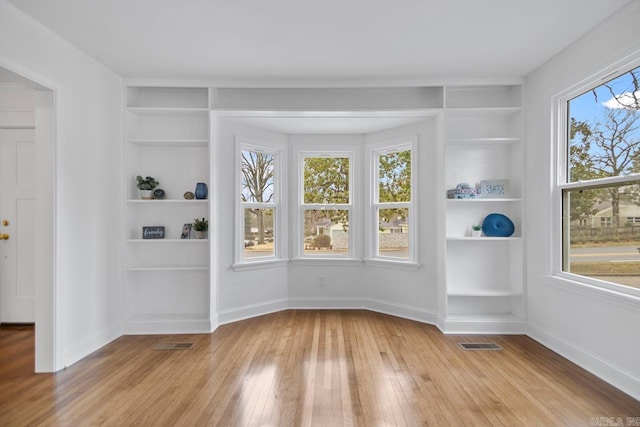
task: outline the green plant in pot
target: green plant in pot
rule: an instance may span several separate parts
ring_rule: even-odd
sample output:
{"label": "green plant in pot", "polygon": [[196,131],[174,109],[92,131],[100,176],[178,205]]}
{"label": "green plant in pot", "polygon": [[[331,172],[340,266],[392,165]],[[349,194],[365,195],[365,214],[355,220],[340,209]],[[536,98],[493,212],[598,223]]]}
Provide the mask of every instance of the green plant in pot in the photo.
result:
{"label": "green plant in pot", "polygon": [[472,225],[472,237],[481,237],[482,233],[482,226],[480,225]]}
{"label": "green plant in pot", "polygon": [[193,228],[197,239],[203,239],[207,237],[208,225],[208,220],[204,218],[200,219],[196,218],[194,219]]}
{"label": "green plant in pot", "polygon": [[154,178],[149,176],[143,177],[139,175],[136,177],[137,183],[137,187],[139,190],[141,200],[142,199],[153,199],[153,192],[154,188],[158,186],[159,182]]}

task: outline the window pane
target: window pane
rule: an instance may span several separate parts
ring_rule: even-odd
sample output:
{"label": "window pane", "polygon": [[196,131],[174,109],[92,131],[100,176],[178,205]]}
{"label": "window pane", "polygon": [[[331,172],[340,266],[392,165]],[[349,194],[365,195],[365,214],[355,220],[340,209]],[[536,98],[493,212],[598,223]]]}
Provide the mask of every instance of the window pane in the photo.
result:
{"label": "window pane", "polygon": [[274,155],[269,153],[263,153],[243,150],[241,154],[242,155],[241,182],[241,200],[244,202],[264,202],[269,203],[274,201]]}
{"label": "window pane", "polygon": [[640,172],[640,165],[637,161],[640,148],[640,91],[637,86],[640,79],[640,66],[569,101],[568,106],[569,113],[568,122],[568,182],[575,182],[614,176],[622,176]]}
{"label": "window pane", "polygon": [[565,242],[564,240],[565,256],[563,267],[564,271],[633,287],[640,287],[640,224],[634,220],[640,215],[640,184],[633,183],[586,190],[564,190]]}
{"label": "window pane", "polygon": [[304,159],[304,176],[303,178],[304,204],[348,204],[350,200],[349,195],[349,179],[350,159],[346,157],[308,157]]}
{"label": "window pane", "polygon": [[381,256],[409,259],[409,209],[405,208],[399,208],[397,209],[379,209],[378,214],[378,255]]}
{"label": "window pane", "polygon": [[379,202],[383,203],[388,202],[407,202],[411,201],[411,150],[406,150],[397,152],[385,154],[378,157],[378,166],[379,174],[378,178],[379,196]]}
{"label": "window pane", "polygon": [[332,254],[349,255],[349,210],[304,210],[304,238],[303,246],[305,255],[317,255]]}
{"label": "window pane", "polygon": [[275,248],[274,217],[275,209],[258,209],[244,208],[244,222],[245,226],[244,237],[244,257],[248,258],[267,257],[275,255]]}

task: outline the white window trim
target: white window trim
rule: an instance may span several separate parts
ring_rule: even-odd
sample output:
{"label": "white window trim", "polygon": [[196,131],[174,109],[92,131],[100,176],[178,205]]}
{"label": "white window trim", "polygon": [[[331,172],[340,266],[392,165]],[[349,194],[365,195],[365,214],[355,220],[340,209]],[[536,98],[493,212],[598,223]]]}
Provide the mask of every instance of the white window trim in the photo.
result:
{"label": "white window trim", "polygon": [[601,292],[614,298],[625,297],[640,298],[640,289],[563,271],[564,244],[563,225],[563,190],[599,187],[632,181],[640,178],[640,174],[635,174],[605,178],[584,182],[567,182],[568,142],[568,116],[567,103],[572,99],[627,71],[640,66],[640,51],[631,57],[627,57],[592,75],[570,88],[552,97],[553,118],[552,141],[555,160],[553,164],[553,187],[551,192],[552,246],[550,253],[550,264],[551,274],[550,279],[572,290],[578,288],[586,293]]}
{"label": "white window trim", "polygon": [[[287,149],[286,145],[272,141],[258,140],[238,135],[235,138],[235,147],[234,160],[236,164],[235,171],[235,219],[234,223],[235,231],[235,240],[234,244],[235,250],[234,263],[232,267],[234,271],[278,267],[288,263],[287,252],[288,235],[287,218],[288,210],[287,206],[286,181]],[[244,209],[248,206],[255,206],[255,203],[244,203],[240,196],[242,171],[241,152],[245,150],[274,154],[274,166],[275,172],[273,189],[275,196],[274,200],[267,205],[273,207],[275,212],[274,219],[274,255],[256,258],[244,258]]]}
{"label": "white window trim", "polygon": [[[419,217],[417,195],[419,194],[418,187],[418,135],[366,144],[368,167],[367,187],[365,204],[369,212],[365,219],[365,227],[367,231],[365,238],[365,263],[372,266],[405,268],[413,270],[419,268],[418,247],[418,221]],[[409,222],[409,259],[402,259],[377,255],[378,228],[377,209],[381,204],[377,202],[378,172],[377,157],[381,154],[407,150],[411,150],[411,202],[393,204],[402,207],[408,207],[410,211]]]}
{"label": "white window trim", "polygon": [[[361,174],[359,158],[359,151],[355,147],[349,150],[334,145],[324,146],[320,150],[306,145],[294,148],[298,160],[295,173],[296,213],[296,225],[293,234],[293,246],[294,254],[291,262],[300,265],[334,265],[338,263],[346,263],[361,262],[361,229],[359,225],[361,216],[360,190],[361,186],[356,184],[361,178]],[[304,233],[304,211],[308,209],[310,205],[304,204],[304,159],[309,157],[346,157],[350,159],[349,183],[349,204],[338,204],[314,205],[326,209],[342,209],[349,210],[349,253],[345,255],[333,254],[321,254],[305,255],[303,239]]]}

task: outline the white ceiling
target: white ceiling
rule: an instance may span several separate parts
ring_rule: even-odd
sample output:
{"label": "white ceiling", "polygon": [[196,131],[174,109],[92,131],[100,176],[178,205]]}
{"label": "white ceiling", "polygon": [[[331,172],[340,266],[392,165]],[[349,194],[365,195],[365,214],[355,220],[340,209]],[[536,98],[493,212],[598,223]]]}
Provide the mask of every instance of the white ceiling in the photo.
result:
{"label": "white ceiling", "polygon": [[326,85],[406,84],[500,80],[523,77],[633,0],[179,0],[8,0],[13,4],[121,76],[131,79],[190,80],[236,84]]}

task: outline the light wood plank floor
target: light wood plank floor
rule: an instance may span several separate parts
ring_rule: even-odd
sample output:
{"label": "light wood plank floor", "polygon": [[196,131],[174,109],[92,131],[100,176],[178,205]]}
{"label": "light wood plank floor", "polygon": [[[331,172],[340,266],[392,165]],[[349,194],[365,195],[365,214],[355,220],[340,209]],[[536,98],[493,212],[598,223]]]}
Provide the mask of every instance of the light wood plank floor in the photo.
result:
{"label": "light wood plank floor", "polygon": [[[342,311],[290,310],[222,326],[214,334],[159,336],[124,336],[58,374],[33,374],[33,331],[10,328],[0,328],[0,426],[52,425],[71,426],[107,425],[112,426],[188,426],[192,425],[257,426],[417,426],[503,425],[508,426],[592,425],[604,419],[591,417],[640,417],[640,403],[525,336],[445,336],[432,326],[368,311]],[[503,347],[502,351],[461,351],[457,342],[494,342]],[[153,350],[153,346],[162,342],[194,342],[192,350]]]}

